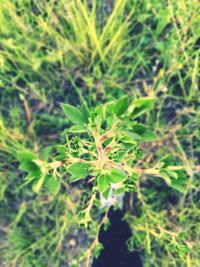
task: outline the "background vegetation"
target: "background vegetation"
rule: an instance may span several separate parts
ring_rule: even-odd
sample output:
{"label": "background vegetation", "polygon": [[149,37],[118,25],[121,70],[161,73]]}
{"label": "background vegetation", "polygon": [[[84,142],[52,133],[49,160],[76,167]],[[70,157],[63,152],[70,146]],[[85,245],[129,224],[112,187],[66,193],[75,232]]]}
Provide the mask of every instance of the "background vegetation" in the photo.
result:
{"label": "background vegetation", "polygon": [[199,78],[200,10],[199,0],[164,1],[156,0],[104,0],[100,1],[80,0],[19,0],[0,0],[0,7],[0,196],[0,265],[5,267],[18,266],[22,267],[67,266],[85,266],[91,262],[93,253],[98,252],[99,247],[94,249],[92,245],[99,229],[100,212],[93,219],[92,227],[83,230],[78,227],[78,211],[87,203],[88,189],[83,196],[79,193],[85,190],[82,184],[75,186],[69,185],[66,175],[62,174],[62,185],[59,193],[53,196],[48,188],[43,188],[37,195],[32,189],[32,183],[28,180],[17,156],[20,150],[29,149],[45,160],[50,152],[55,155],[54,146],[65,142],[65,129],[70,125],[61,109],[60,102],[68,103],[79,107],[84,100],[92,107],[104,102],[118,99],[125,94],[132,98],[148,97],[155,98],[155,106],[144,111],[136,120],[156,133],[156,140],[145,142],[143,146],[143,156],[139,163],[142,167],[147,167],[169,153],[183,166],[187,176],[187,183],[181,192],[171,188],[160,179],[141,177],[136,193],[130,195],[125,219],[129,224],[134,234],[127,243],[130,249],[137,247],[141,254],[144,266],[186,267],[198,267],[200,260],[200,201],[199,197],[200,149],[200,93],[198,89]]}

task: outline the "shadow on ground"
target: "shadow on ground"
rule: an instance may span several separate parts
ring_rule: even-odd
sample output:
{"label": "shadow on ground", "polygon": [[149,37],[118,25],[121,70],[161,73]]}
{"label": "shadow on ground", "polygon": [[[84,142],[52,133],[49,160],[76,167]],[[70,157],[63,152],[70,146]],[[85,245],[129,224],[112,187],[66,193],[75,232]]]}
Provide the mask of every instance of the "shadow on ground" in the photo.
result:
{"label": "shadow on ground", "polygon": [[109,214],[109,218],[111,224],[107,231],[103,231],[103,227],[100,232],[99,241],[103,244],[104,248],[101,253],[98,259],[94,260],[93,267],[142,267],[142,266],[139,254],[137,251],[132,252],[132,253],[127,250],[126,241],[132,234],[130,229],[128,225],[125,221],[122,221],[123,215],[120,210],[111,210]]}

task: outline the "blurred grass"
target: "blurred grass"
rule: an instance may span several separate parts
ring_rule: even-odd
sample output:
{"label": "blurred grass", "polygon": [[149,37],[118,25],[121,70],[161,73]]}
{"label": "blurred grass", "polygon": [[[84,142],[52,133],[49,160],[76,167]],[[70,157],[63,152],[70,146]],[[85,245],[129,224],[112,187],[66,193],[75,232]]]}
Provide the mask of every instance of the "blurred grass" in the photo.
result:
{"label": "blurred grass", "polygon": [[[30,185],[24,185],[24,174],[19,171],[16,156],[17,151],[22,148],[30,148],[40,155],[46,146],[51,146],[64,138],[61,133],[67,125],[60,108],[60,102],[68,102],[78,105],[83,98],[92,105],[116,98],[123,94],[127,94],[131,97],[149,96],[156,97],[155,109],[142,116],[139,121],[156,131],[159,136],[159,141],[145,145],[143,165],[151,164],[166,153],[171,153],[182,163],[189,177],[187,192],[184,196],[168,189],[161,181],[150,181],[151,191],[146,189],[150,187],[148,181],[142,181],[141,190],[141,198],[137,208],[140,215],[127,215],[127,219],[135,234],[133,240],[142,251],[144,266],[198,266],[200,258],[199,235],[199,195],[200,119],[199,66],[200,26],[200,5],[198,0],[165,1],[107,0],[98,1],[74,0],[66,1],[6,0],[0,2],[0,118],[0,202],[0,248],[1,252],[0,261],[1,266],[68,266],[72,266],[73,257],[83,257],[86,244],[79,243],[75,247],[73,253],[67,253],[66,240],[76,239],[77,234],[76,213],[81,200],[77,202],[65,193],[73,189],[64,183],[62,192],[54,199],[45,191],[37,197],[31,190]],[[174,237],[180,232],[186,234],[174,241]],[[93,236],[94,232],[86,234]]]}

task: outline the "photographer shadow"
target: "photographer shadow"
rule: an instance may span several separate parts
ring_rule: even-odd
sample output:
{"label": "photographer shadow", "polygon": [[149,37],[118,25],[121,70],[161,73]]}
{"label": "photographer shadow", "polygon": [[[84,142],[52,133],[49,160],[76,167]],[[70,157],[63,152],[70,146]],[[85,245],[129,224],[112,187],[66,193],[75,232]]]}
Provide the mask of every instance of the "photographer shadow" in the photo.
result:
{"label": "photographer shadow", "polygon": [[142,267],[142,265],[138,251],[129,252],[126,245],[126,241],[130,238],[132,234],[130,229],[128,225],[125,221],[122,221],[123,215],[122,210],[115,210],[111,209],[108,215],[110,221],[110,225],[108,230],[104,231],[103,226],[100,231],[99,240],[103,245],[104,247],[98,259],[94,260],[92,267]]}

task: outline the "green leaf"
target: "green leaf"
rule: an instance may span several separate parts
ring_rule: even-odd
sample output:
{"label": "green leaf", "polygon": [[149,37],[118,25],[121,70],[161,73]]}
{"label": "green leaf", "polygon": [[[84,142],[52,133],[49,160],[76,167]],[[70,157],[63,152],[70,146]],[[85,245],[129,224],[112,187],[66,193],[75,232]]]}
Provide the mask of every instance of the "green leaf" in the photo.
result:
{"label": "green leaf", "polygon": [[69,132],[74,133],[83,133],[87,132],[87,128],[83,125],[76,125],[72,126],[69,130]]}
{"label": "green leaf", "polygon": [[36,171],[40,169],[34,162],[29,161],[25,161],[19,165],[19,170],[26,171],[24,172],[29,172]]}
{"label": "green leaf", "polygon": [[168,11],[163,9],[162,11],[162,8],[159,12],[159,17],[156,29],[155,31],[157,36],[161,34],[161,33],[167,25],[169,22],[170,24],[170,16]]}
{"label": "green leaf", "polygon": [[52,151],[53,147],[52,145],[50,146],[46,146],[42,152],[41,156],[42,158],[47,160],[51,151]]}
{"label": "green leaf", "polygon": [[186,174],[182,171],[180,170],[176,171],[172,171],[168,169],[162,169],[161,168],[160,175],[166,182],[169,186],[183,193],[185,193],[187,188],[187,178]]}
{"label": "green leaf", "polygon": [[17,158],[20,162],[21,163],[19,167],[19,169],[23,171],[28,172],[40,171],[40,168],[32,161],[37,159],[37,155],[34,153],[28,150],[22,150],[17,153]]}
{"label": "green leaf", "polygon": [[109,101],[111,102],[107,102],[105,106],[106,111],[106,115],[108,116],[114,113],[113,112],[113,111],[115,108],[116,103],[113,101]]}
{"label": "green leaf", "polygon": [[68,152],[68,148],[66,146],[62,145],[57,145],[56,148],[57,152],[61,154],[64,154]]}
{"label": "green leaf", "polygon": [[122,115],[127,109],[129,105],[128,96],[125,96],[123,97],[116,102],[114,109],[115,114],[118,116]]}
{"label": "green leaf", "polygon": [[103,197],[106,199],[108,199],[109,194],[110,190],[110,183],[108,187],[104,192],[102,192]]}
{"label": "green leaf", "polygon": [[32,180],[40,177],[41,175],[41,171],[40,170],[36,170],[36,171],[29,172],[27,176],[26,175],[25,180]]}
{"label": "green leaf", "polygon": [[152,131],[147,129],[145,133],[142,135],[141,140],[144,142],[150,142],[154,141],[158,139],[158,136]]}
{"label": "green leaf", "polygon": [[39,179],[38,179],[34,182],[32,187],[34,192],[37,193],[39,192],[45,180],[45,175],[41,175],[43,176],[39,177]]}
{"label": "green leaf", "polygon": [[71,122],[75,124],[84,124],[84,119],[81,112],[78,109],[71,105],[67,104],[62,104],[62,107],[66,115]]}
{"label": "green leaf", "polygon": [[[133,133],[137,134],[136,139],[136,140],[140,141],[139,140],[146,142],[153,141],[157,139],[158,138],[156,134],[150,130],[142,124],[134,124],[132,127]],[[138,135],[139,139],[137,137]]]}
{"label": "green leaf", "polygon": [[99,105],[95,108],[94,113],[95,115],[99,115],[101,118],[102,120],[104,116],[104,110],[105,106],[102,104],[100,105]]}
{"label": "green leaf", "polygon": [[69,173],[73,176],[70,178],[70,182],[74,182],[82,179],[86,177],[89,173],[89,166],[90,166],[89,164],[77,162],[78,163],[75,163],[71,164],[69,168],[68,169]]}
{"label": "green leaf", "polygon": [[51,175],[47,175],[46,178],[46,184],[45,184],[51,194],[55,195],[59,192],[61,184],[60,178],[56,177],[56,178]]}
{"label": "green leaf", "polygon": [[56,156],[55,159],[59,161],[62,160],[66,159],[68,151],[68,148],[66,146],[62,145],[57,145],[56,148],[58,154],[60,154]]}
{"label": "green leaf", "polygon": [[105,106],[101,104],[102,105],[97,106],[92,114],[93,122],[97,125],[101,125],[102,122],[104,118],[105,114]]}
{"label": "green leaf", "polygon": [[81,110],[84,122],[87,123],[89,122],[90,114],[90,112],[88,108],[85,103],[81,106]]}
{"label": "green leaf", "polygon": [[41,168],[45,166],[46,164],[46,162],[38,159],[34,159],[33,161],[37,166]]}
{"label": "green leaf", "polygon": [[162,168],[166,168],[170,166],[171,165],[173,165],[173,156],[170,154],[168,154],[166,155],[159,160],[156,164],[155,167],[159,166],[159,164]]}
{"label": "green leaf", "polygon": [[178,175],[176,171],[169,170],[168,168],[166,169],[165,170],[171,179],[172,178],[177,179],[178,177]]}
{"label": "green leaf", "polygon": [[161,170],[159,174],[161,178],[163,178],[168,185],[171,185],[171,180],[169,175],[165,170]]}
{"label": "green leaf", "polygon": [[101,193],[105,192],[109,187],[110,185],[109,179],[107,175],[105,174],[101,174],[103,175],[98,176],[97,181],[98,186]]}
{"label": "green leaf", "polygon": [[176,173],[176,177],[172,177],[171,180],[171,187],[177,190],[182,193],[186,193],[187,191],[188,176],[187,175],[185,171],[183,170],[175,170],[177,171],[172,171]]}
{"label": "green leaf", "polygon": [[132,102],[132,104],[129,109],[129,113],[131,118],[135,118],[139,116],[140,116],[146,112],[150,110],[154,107],[154,104],[156,99],[151,97],[146,97],[142,98],[136,99]]}
{"label": "green leaf", "polygon": [[107,146],[112,142],[113,138],[114,137],[110,137],[106,139],[105,139],[102,144],[105,146]]}
{"label": "green leaf", "polygon": [[98,258],[100,254],[104,247],[103,246],[99,241],[97,244],[98,245],[96,245],[93,253],[95,258]]}
{"label": "green leaf", "polygon": [[138,145],[137,144],[136,140],[128,133],[126,134],[128,135],[122,135],[122,138],[121,136],[120,141],[124,142],[122,143],[132,144],[134,146]]}
{"label": "green leaf", "polygon": [[113,168],[111,172],[108,176],[109,180],[110,180],[110,182],[114,183],[118,183],[122,182],[127,178],[124,172],[121,171],[115,168]]}
{"label": "green leaf", "polygon": [[171,187],[182,193],[186,193],[187,191],[187,178],[184,174],[183,176],[178,178],[179,179],[172,179],[171,183]]}
{"label": "green leaf", "polygon": [[46,174],[48,171],[48,164],[45,162],[38,159],[36,159],[32,161],[39,167],[39,168],[41,172],[41,173]]}
{"label": "green leaf", "polygon": [[25,161],[32,161],[33,159],[37,159],[37,155],[33,152],[28,150],[22,150],[18,152],[17,155],[17,159],[22,162]]}
{"label": "green leaf", "polygon": [[137,134],[140,135],[142,135],[146,132],[147,128],[142,124],[137,123],[134,122],[133,126],[132,124],[132,131]]}

